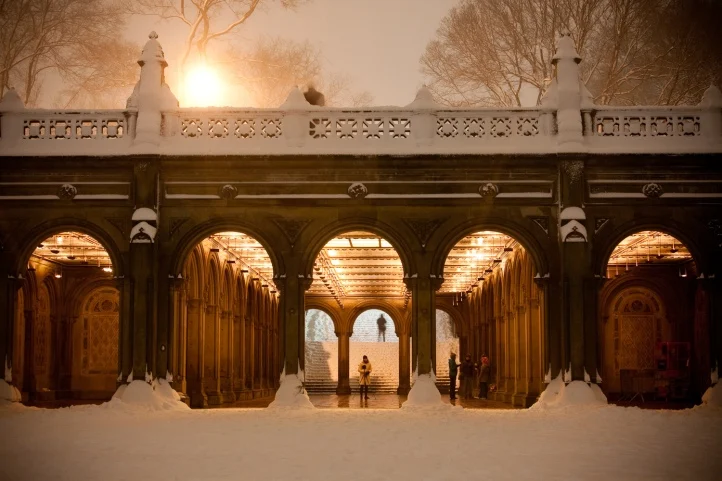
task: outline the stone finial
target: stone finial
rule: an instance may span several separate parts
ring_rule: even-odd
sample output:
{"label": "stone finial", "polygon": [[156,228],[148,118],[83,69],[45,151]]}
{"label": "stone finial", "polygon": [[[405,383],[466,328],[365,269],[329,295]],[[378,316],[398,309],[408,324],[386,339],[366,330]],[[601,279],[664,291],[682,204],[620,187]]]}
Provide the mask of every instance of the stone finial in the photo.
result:
{"label": "stone finial", "polygon": [[24,110],[25,106],[22,100],[19,95],[13,87],[10,87],[9,89],[0,101],[0,111],[6,111],[4,112]]}
{"label": "stone finial", "polygon": [[549,84],[541,99],[541,106],[546,107],[553,107],[557,105],[558,101],[558,87],[556,78],[553,78]]}
{"label": "stone finial", "polygon": [[704,93],[701,100],[699,105],[703,107],[712,108],[718,108],[722,107],[722,93],[718,87],[713,84],[711,84]]}
{"label": "stone finial", "polygon": [[415,97],[414,101],[407,105],[407,108],[419,110],[435,110],[440,108],[440,105],[435,102],[432,94],[428,87],[424,84],[418,91]]}
{"label": "stone finial", "polygon": [[568,30],[563,30],[556,42],[556,51],[551,63],[556,64],[559,60],[568,59],[573,59],[576,63],[580,63],[582,59],[576,50],[574,42]]}
{"label": "stone finial", "polygon": [[154,61],[158,61],[162,66],[167,67],[167,62],[164,57],[164,53],[162,47],[157,39],[158,35],[154,30],[148,35],[149,39],[144,46],[140,57],[137,63],[142,66],[147,62]]}
{"label": "stone finial", "polygon": [[280,108],[288,110],[292,110],[307,109],[311,106],[307,101],[303,93],[296,85],[292,89],[286,99],[280,107]]}

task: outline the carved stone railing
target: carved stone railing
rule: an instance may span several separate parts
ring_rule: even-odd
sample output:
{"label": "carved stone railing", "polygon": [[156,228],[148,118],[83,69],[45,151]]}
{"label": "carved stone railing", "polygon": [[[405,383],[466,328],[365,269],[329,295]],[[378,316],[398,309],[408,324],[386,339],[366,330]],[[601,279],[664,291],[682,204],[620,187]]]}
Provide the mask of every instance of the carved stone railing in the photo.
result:
{"label": "carved stone railing", "polygon": [[284,103],[278,109],[179,108],[177,100],[164,80],[165,58],[156,34],[151,33],[141,55],[139,80],[124,110],[84,111],[27,110],[18,93],[11,88],[0,101],[0,156],[97,155],[151,154],[181,156],[236,155],[240,156],[263,155],[310,156],[321,155],[493,155],[579,153],[604,154],[646,153],[655,154],[722,153],[722,92],[713,85],[705,92],[699,105],[679,107],[610,107],[594,105],[592,97],[580,79],[579,57],[570,35],[560,34],[552,62],[556,65],[555,73],[539,107],[504,109],[448,109],[436,103],[430,90],[423,86],[407,107],[344,109],[310,106],[298,88],[292,89]]}
{"label": "carved stone railing", "polygon": [[0,138],[5,149],[61,155],[69,155],[77,153],[121,153],[131,146],[135,122],[136,112],[129,110],[77,110],[67,111],[36,109],[25,109],[18,111],[1,113],[0,126]]}

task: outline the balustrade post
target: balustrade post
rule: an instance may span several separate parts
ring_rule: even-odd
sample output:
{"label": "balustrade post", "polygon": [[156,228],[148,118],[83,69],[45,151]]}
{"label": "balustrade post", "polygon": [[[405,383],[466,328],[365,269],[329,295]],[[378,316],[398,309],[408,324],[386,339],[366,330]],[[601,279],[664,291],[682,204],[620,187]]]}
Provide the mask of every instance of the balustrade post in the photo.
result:
{"label": "balustrade post", "polygon": [[560,151],[582,151],[583,130],[581,112],[582,102],[582,89],[578,64],[581,62],[581,58],[577,52],[573,41],[568,32],[563,32],[556,43],[556,52],[551,62],[557,67],[556,80],[556,92],[558,135],[558,147]]}
{"label": "balustrade post", "polygon": [[704,118],[701,123],[701,132],[702,136],[719,141],[722,137],[722,93],[715,85],[711,85],[704,93],[699,106],[706,110],[703,115]]}
{"label": "balustrade post", "polygon": [[25,106],[22,100],[14,88],[10,88],[0,101],[0,142],[1,150],[8,149],[15,146],[22,139],[24,127],[21,114],[25,110]]}

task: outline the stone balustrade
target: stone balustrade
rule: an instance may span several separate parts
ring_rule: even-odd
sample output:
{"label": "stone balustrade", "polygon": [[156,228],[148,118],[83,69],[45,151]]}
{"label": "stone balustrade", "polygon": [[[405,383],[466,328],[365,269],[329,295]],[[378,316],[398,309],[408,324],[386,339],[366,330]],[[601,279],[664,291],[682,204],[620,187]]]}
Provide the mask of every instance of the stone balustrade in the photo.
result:
{"label": "stone balustrade", "polygon": [[153,154],[175,156],[242,155],[246,156],[313,155],[478,155],[584,153],[722,153],[722,92],[712,85],[697,106],[663,107],[656,106],[622,107],[597,106],[580,80],[577,53],[569,36],[560,36],[553,62],[557,65],[556,74],[539,106],[530,108],[488,109],[450,109],[437,104],[426,86],[420,89],[414,101],[405,107],[335,108],[310,106],[296,87],[277,109],[227,108],[179,108],[177,100],[164,81],[163,71],[167,65],[156,34],[152,33],[141,54],[139,80],[124,110],[90,111],[28,110],[12,88],[0,102],[0,156]]}

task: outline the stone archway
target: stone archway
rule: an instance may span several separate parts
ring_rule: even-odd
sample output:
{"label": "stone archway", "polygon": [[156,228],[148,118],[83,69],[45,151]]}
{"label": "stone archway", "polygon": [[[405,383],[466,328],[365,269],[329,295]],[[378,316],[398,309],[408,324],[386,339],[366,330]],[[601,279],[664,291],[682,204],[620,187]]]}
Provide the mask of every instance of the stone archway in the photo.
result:
{"label": "stone archway", "polygon": [[620,290],[607,305],[607,314],[604,319],[601,356],[603,369],[602,378],[606,381],[602,384],[608,392],[620,392],[622,380],[620,373],[627,370],[639,371],[655,369],[655,347],[657,342],[671,338],[671,326],[667,319],[667,309],[658,292],[649,287],[631,285]]}

